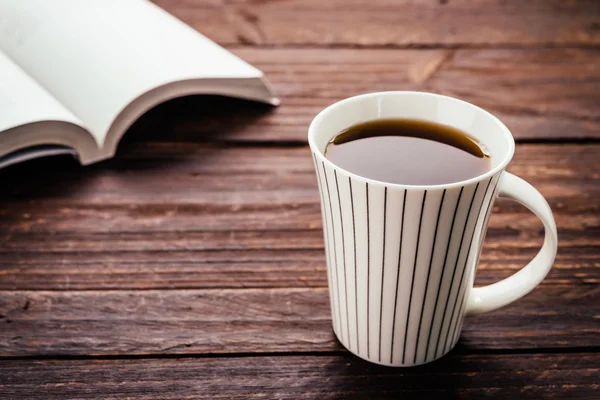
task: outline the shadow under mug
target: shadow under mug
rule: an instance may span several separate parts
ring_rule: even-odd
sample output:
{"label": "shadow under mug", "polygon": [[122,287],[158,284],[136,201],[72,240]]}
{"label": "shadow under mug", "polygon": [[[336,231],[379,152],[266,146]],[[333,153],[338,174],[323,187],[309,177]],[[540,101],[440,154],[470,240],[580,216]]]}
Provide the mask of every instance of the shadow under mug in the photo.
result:
{"label": "shadow under mug", "polygon": [[[418,92],[380,92],[352,97],[331,105],[316,116],[309,128],[308,139],[313,155],[320,192],[333,329],[340,342],[352,353],[374,363],[391,366],[413,366],[433,361],[448,353],[458,341],[465,317],[493,310],[513,302],[529,292],[543,280],[553,264],[557,250],[557,230],[549,205],[539,192],[525,181],[504,170],[514,154],[514,140],[508,128],[492,114],[467,102],[441,95]],[[437,185],[405,185],[385,183],[356,175],[338,167],[325,158],[324,151],[329,140],[342,130],[360,122],[383,118],[410,118],[445,124],[462,130],[483,143],[492,153],[492,167],[488,172],[466,181]],[[489,286],[474,288],[473,281],[493,204],[498,196],[515,200],[533,211],[545,225],[545,238],[542,248],[532,261],[514,275]]]}

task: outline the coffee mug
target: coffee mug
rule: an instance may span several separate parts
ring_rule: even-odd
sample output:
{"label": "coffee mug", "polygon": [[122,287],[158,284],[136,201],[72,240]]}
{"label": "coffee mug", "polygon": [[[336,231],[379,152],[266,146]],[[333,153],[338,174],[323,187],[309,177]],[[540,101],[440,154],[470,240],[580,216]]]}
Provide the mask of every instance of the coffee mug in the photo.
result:
{"label": "coffee mug", "polygon": [[[309,127],[308,139],[315,165],[320,194],[333,329],[340,342],[352,353],[374,363],[391,366],[412,366],[431,362],[448,353],[458,341],[465,317],[491,311],[515,301],[529,292],[543,280],[553,264],[557,250],[557,231],[549,205],[539,192],[527,182],[505,171],[514,154],[514,140],[508,128],[492,114],[467,102],[437,94],[399,91],[366,94],[346,99],[330,106],[318,114]],[[333,164],[324,155],[327,142],[341,131],[357,123],[384,118],[419,119],[451,126],[467,133],[484,144],[492,154],[492,167],[488,172],[466,181],[435,185],[406,185],[386,183],[355,175]],[[497,197],[510,198],[526,206],[544,223],[545,237],[542,248],[532,261],[514,275],[488,286],[473,288],[473,280],[494,202]]]}

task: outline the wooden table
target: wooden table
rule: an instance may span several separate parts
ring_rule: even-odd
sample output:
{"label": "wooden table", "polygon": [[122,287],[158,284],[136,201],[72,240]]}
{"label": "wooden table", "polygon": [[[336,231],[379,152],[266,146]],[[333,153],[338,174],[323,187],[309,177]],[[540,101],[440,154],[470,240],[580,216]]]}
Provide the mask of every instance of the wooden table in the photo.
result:
{"label": "wooden table", "polygon": [[[278,109],[242,101],[212,97],[177,100],[153,110],[131,129],[114,160],[83,168],[67,157],[35,161],[0,171],[0,399],[153,399],[216,398],[331,399],[335,398],[600,399],[600,3],[596,0],[547,1],[496,0],[382,1],[351,0],[227,1],[159,0],[158,4],[266,72],[283,103]],[[363,92],[407,89],[426,90],[456,96],[485,107],[505,121],[519,141],[510,171],[533,183],[551,203],[559,229],[560,247],[554,269],[537,289],[512,306],[468,320],[460,344],[450,355],[430,365],[405,370],[374,366],[348,354],[332,336],[316,179],[305,139],[310,118],[329,103]],[[530,212],[512,202],[497,201],[476,282],[485,285],[515,272],[536,254],[544,236],[541,225]]]}

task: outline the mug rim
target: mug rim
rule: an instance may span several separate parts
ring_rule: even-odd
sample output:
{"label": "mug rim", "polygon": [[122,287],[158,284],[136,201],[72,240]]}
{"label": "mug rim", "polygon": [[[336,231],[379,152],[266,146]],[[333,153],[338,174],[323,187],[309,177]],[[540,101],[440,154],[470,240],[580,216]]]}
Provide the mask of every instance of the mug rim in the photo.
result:
{"label": "mug rim", "polygon": [[[486,179],[504,170],[513,157],[515,149],[515,141],[510,131],[502,121],[490,112],[478,106],[463,100],[449,96],[429,92],[417,91],[383,91],[363,94],[349,97],[334,103],[319,112],[312,120],[308,130],[308,140],[309,146],[319,157],[323,161],[331,167],[344,172],[352,178],[368,182],[369,184],[380,185],[402,189],[449,189],[457,187],[466,186]],[[315,142],[317,127],[332,111],[347,104],[364,98],[381,96],[388,97],[415,97],[419,96],[432,97],[457,103],[463,106],[471,108],[484,115],[499,127],[508,144],[508,149],[503,159],[495,167],[484,173],[462,181],[430,185],[416,185],[392,183],[373,179],[358,175],[340,167],[326,158],[324,154],[317,146]]]}

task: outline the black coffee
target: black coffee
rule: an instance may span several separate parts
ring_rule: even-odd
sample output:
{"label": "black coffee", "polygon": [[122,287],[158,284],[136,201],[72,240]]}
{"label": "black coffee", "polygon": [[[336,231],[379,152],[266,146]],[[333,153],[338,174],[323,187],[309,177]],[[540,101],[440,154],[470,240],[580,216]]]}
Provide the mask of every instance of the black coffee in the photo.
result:
{"label": "black coffee", "polygon": [[327,145],[325,155],[331,162],[348,171],[360,176],[389,183],[417,185],[432,185],[458,182],[478,176],[491,169],[491,158],[486,148],[476,140],[460,130],[444,125],[420,120],[404,119],[385,119],[365,122],[355,125],[339,133]]}

